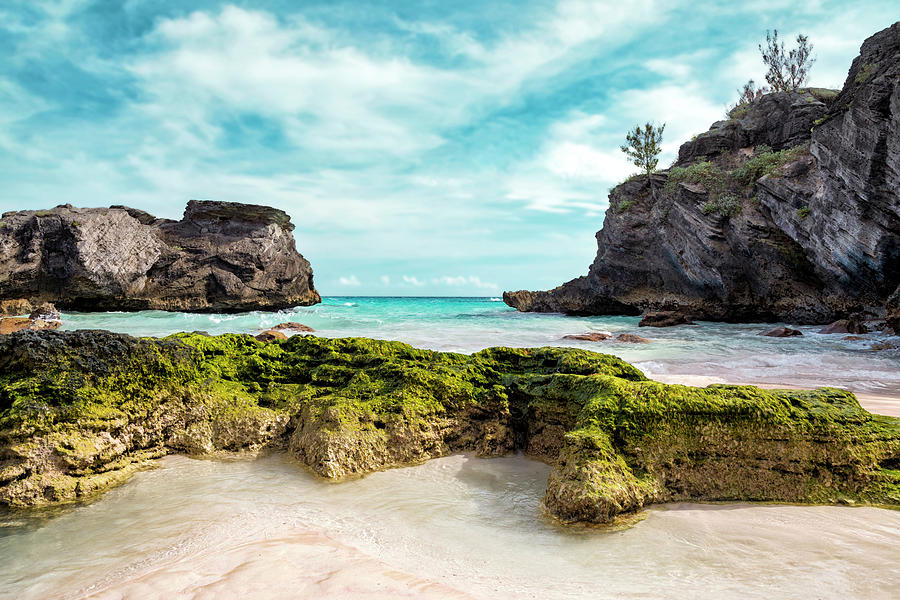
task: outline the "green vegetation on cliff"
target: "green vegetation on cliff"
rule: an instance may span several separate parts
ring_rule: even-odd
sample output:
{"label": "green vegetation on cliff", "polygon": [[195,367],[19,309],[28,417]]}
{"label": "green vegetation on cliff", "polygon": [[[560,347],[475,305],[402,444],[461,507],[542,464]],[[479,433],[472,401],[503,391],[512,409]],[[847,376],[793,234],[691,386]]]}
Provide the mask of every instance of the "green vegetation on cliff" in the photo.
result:
{"label": "green vegetation on cliff", "polygon": [[745,386],[686,387],[649,382],[638,370],[615,357],[574,349],[552,348],[530,349],[493,348],[469,355],[418,350],[401,343],[358,338],[336,339],[297,336],[282,342],[262,343],[247,335],[180,334],[161,340],[136,338],[105,332],[24,332],[0,337],[0,502],[17,507],[77,500],[123,481],[150,458],[174,451],[197,453],[285,448],[320,476],[338,478],[421,461],[454,452],[471,451],[487,457],[519,450],[554,464],[545,502],[550,512],[565,521],[603,522],[652,502],[684,499],[813,502],[856,501],[900,505],[900,421],[866,413],[850,393],[829,389],[807,392],[768,391]]}

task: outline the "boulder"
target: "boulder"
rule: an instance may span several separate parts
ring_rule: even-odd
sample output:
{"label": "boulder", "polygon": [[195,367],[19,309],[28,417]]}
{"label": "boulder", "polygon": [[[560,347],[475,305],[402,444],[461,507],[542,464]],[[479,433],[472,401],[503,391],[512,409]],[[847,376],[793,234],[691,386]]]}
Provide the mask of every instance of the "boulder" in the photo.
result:
{"label": "boulder", "polygon": [[256,339],[265,342],[271,342],[275,341],[286,340],[288,336],[281,331],[272,330],[270,329],[262,332],[255,336]]}
{"label": "boulder", "polygon": [[786,337],[802,336],[803,335],[801,331],[787,327],[781,326],[760,333],[761,336],[773,337],[777,337],[781,338]]}
{"label": "boulder", "polygon": [[885,316],[888,327],[892,329],[895,334],[900,335],[900,287],[899,285],[892,295],[887,299],[886,306]]}
{"label": "boulder", "polygon": [[562,339],[598,342],[606,340],[612,337],[612,334],[601,332],[588,332],[588,333],[564,335]]}
{"label": "boulder", "polygon": [[33,308],[31,304],[27,299],[17,298],[18,299],[0,300],[0,316],[19,316],[31,314]]}
{"label": "boulder", "polygon": [[300,323],[294,322],[284,322],[271,327],[272,330],[287,330],[301,332],[314,332],[314,329],[306,325]]}
{"label": "boulder", "polygon": [[635,334],[624,333],[619,335],[615,338],[617,342],[635,343],[650,343],[650,340]]}
{"label": "boulder", "polygon": [[48,210],[5,212],[0,230],[0,300],[27,298],[32,304],[51,302],[65,310],[151,310],[229,312],[263,309],[272,310],[317,303],[321,300],[313,285],[311,265],[296,250],[292,231],[294,227],[286,213],[275,208],[245,204],[191,200],[181,220],[158,219],[146,212],[123,206],[104,208],[78,208],[64,204]]}
{"label": "boulder", "polygon": [[61,316],[59,312],[53,304],[48,302],[42,303],[30,313],[29,318],[33,320],[54,321],[61,321]]}
{"label": "boulder", "polygon": [[644,315],[638,325],[641,327],[649,326],[650,327],[667,327],[686,324],[687,325],[695,325],[685,314],[673,311],[657,311],[655,312],[649,312]]}
{"label": "boulder", "polygon": [[861,322],[854,319],[843,319],[834,322],[819,330],[819,334],[833,334],[837,333],[852,334],[864,334],[869,332],[866,325]]}

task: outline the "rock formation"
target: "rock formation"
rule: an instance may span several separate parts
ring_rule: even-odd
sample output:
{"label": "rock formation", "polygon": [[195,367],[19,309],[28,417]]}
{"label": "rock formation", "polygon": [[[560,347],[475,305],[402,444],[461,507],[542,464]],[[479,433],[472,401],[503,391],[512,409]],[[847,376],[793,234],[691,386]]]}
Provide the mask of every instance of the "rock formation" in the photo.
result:
{"label": "rock formation", "polygon": [[514,349],[493,347],[470,356],[415,349],[399,342],[298,336],[264,343],[246,335],[179,334],[161,340],[97,331],[25,331],[0,337],[0,503],[21,507],[79,500],[121,482],[153,458],[170,452],[207,453],[283,448],[320,476],[335,479],[464,451],[490,457],[520,450],[553,465],[545,500],[549,512],[564,521],[606,522],[653,502],[685,500],[759,500],[826,503],[851,501],[900,506],[900,419],[868,414],[850,393],[841,390],[781,391],[721,385],[698,388],[654,382],[617,357],[569,348]]}
{"label": "rock formation", "polygon": [[284,308],[317,303],[321,300],[313,285],[311,265],[296,251],[290,218],[283,211],[263,206],[191,200],[180,221],[158,219],[145,212],[122,206],[103,208],[77,208],[65,204],[49,210],[8,212],[0,220],[0,300],[24,299],[35,305],[48,300],[64,310],[140,310],[147,309],[218,312]]}
{"label": "rock formation", "polygon": [[603,227],[597,235],[599,250],[588,274],[547,292],[506,292],[503,299],[518,310],[583,314],[638,314],[650,310],[675,310],[697,319],[825,323],[857,313],[881,315],[887,299],[900,284],[900,26],[900,22],[865,40],[840,93],[817,89],[770,94],[730,111],[730,117],[681,147],[676,165],[649,178],[639,175],[612,189]]}

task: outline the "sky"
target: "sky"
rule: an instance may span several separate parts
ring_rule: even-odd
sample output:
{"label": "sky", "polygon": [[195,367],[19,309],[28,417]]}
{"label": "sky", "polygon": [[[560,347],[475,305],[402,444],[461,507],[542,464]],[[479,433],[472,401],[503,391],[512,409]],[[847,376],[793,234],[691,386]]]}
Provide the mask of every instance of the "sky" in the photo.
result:
{"label": "sky", "polygon": [[300,1],[2,0],[0,12],[0,211],[48,208],[65,202],[80,206],[130,205],[163,217],[180,218],[188,199],[211,199],[277,206],[291,214],[298,249],[313,264],[316,286],[323,295],[495,296],[508,289],[548,289],[586,272],[596,253],[595,232],[602,227],[609,189],[635,171],[619,148],[629,127],[647,121],[666,123],[661,167],[673,162],[679,145],[723,117],[745,80],[764,81],[757,45],[773,27],[788,39],[806,32],[816,54],[810,85],[840,88],[863,40],[900,18],[896,2],[763,1],[727,2],[540,0]]}

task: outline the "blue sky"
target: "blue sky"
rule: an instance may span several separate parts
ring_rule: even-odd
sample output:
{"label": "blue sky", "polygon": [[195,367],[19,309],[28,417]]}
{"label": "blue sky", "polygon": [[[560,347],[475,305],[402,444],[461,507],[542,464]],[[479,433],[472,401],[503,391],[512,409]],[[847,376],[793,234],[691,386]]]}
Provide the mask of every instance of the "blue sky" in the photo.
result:
{"label": "blue sky", "polygon": [[0,210],[37,209],[68,202],[80,206],[130,205],[176,219],[190,198],[271,204],[287,211],[293,217],[298,248],[313,264],[318,290],[327,295],[498,295],[502,289],[544,289],[585,273],[596,252],[595,232],[601,227],[609,188],[633,172],[618,148],[629,126],[647,120],[666,122],[663,166],[675,157],[679,144],[721,118],[746,79],[764,80],[756,45],[770,27],[789,37],[804,31],[816,47],[811,85],[840,87],[863,39],[900,18],[895,2],[690,2],[547,0],[528,2],[441,1],[169,1],[5,0],[0,6]]}

